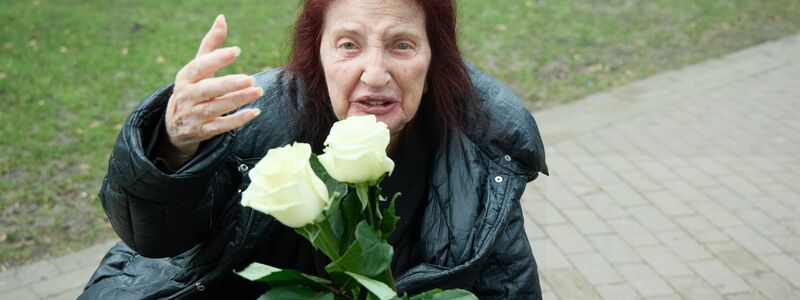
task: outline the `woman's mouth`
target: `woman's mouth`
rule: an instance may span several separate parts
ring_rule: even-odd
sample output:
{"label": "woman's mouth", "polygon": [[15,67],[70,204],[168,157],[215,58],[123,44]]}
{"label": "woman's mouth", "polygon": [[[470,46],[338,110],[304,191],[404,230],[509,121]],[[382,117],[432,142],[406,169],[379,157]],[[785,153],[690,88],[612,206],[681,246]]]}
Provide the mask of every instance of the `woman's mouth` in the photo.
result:
{"label": "woman's mouth", "polygon": [[361,102],[371,106],[383,105],[388,102],[385,101],[375,100],[372,100],[368,101],[363,101]]}
{"label": "woman's mouth", "polygon": [[399,101],[396,99],[391,97],[375,96],[363,96],[365,97],[360,97],[350,104],[354,105],[361,111],[368,114],[372,114],[376,115],[383,114],[390,112],[399,105]]}

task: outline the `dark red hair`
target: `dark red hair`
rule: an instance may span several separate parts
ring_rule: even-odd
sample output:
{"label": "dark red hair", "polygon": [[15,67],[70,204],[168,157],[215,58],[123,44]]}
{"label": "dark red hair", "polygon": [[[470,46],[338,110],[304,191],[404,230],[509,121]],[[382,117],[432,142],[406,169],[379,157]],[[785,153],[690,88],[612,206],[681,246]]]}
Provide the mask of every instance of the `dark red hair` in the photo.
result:
{"label": "dark red hair", "polygon": [[[424,95],[415,121],[421,117],[426,119],[424,126],[432,126],[434,130],[457,129],[466,129],[465,120],[472,114],[476,113],[478,105],[473,86],[458,48],[456,30],[456,8],[452,0],[405,0],[417,5],[424,12],[427,35],[431,48],[432,55],[427,78],[428,91]],[[306,0],[295,24],[292,48],[287,71],[304,82],[310,101],[304,104],[302,121],[303,135],[315,146],[321,147],[321,140],[325,137],[330,126],[336,120],[331,107],[320,57],[320,50],[325,13],[330,4],[337,0]]]}

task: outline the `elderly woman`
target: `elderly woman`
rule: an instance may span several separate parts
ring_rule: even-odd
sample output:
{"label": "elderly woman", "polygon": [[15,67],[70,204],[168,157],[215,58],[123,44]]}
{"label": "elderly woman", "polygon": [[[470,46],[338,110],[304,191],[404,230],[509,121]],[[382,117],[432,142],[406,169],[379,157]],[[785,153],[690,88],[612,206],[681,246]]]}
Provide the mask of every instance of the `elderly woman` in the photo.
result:
{"label": "elderly woman", "polygon": [[403,192],[396,208],[401,220],[389,241],[395,249],[392,267],[398,291],[414,293],[435,288],[466,288],[482,298],[513,299],[539,299],[541,295],[536,265],[525,233],[519,200],[527,183],[547,171],[541,140],[534,119],[513,94],[499,82],[464,63],[457,48],[455,10],[452,1],[408,0],[307,0],[296,23],[289,66],[251,76],[237,74],[217,77],[212,74],[235,61],[241,50],[237,47],[221,48],[227,32],[225,19],[220,15],[200,45],[197,56],[177,73],[174,84],[153,93],[129,116],[113,150],[101,193],[102,204],[122,242],[110,249],[81,297],[86,299],[169,298],[252,298],[264,292],[269,286],[240,279],[234,272],[255,261],[323,276],[326,259],[293,230],[240,204],[242,191],[249,185],[248,171],[269,149],[297,141],[310,143],[317,153],[334,120],[370,113],[389,126],[392,138],[388,151],[398,167],[382,184],[387,195]]}

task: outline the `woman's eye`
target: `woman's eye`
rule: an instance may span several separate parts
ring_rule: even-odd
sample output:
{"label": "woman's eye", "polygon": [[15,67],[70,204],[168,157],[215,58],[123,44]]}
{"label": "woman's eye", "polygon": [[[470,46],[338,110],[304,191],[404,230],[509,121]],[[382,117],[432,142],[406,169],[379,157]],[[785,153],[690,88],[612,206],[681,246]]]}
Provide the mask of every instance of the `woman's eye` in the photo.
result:
{"label": "woman's eye", "polygon": [[346,50],[353,50],[357,49],[357,47],[354,43],[350,42],[345,42],[341,44],[340,43],[340,47]]}
{"label": "woman's eye", "polygon": [[396,48],[400,50],[411,50],[412,48],[410,44],[403,42],[396,44]]}

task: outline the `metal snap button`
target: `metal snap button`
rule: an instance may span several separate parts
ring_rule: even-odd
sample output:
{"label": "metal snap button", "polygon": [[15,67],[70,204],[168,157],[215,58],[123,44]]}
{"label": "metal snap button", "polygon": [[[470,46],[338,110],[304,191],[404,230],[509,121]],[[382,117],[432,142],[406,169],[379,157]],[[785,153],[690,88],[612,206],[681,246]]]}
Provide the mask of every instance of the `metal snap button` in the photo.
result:
{"label": "metal snap button", "polygon": [[245,164],[241,164],[238,168],[239,171],[243,173],[247,172],[249,169],[249,167]]}
{"label": "metal snap button", "polygon": [[503,180],[504,179],[500,176],[496,176],[494,180],[498,183],[501,183]]}
{"label": "metal snap button", "polygon": [[196,290],[202,292],[207,288],[200,282],[196,282],[198,283],[195,283]]}
{"label": "metal snap button", "polygon": [[511,157],[508,155],[504,155],[504,159],[507,161],[511,161]]}

